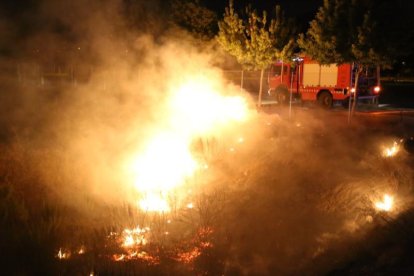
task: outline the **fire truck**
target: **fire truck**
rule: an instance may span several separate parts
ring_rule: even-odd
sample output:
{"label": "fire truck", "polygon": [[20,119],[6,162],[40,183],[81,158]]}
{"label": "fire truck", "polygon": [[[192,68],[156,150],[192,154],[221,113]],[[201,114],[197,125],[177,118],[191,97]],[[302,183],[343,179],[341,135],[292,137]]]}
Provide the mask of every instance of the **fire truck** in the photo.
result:
{"label": "fire truck", "polygon": [[356,65],[348,64],[335,65],[337,64],[322,65],[315,61],[307,57],[297,57],[290,63],[277,62],[271,65],[268,72],[268,94],[274,98],[281,104],[285,104],[289,102],[291,94],[293,99],[298,99],[303,102],[308,101],[312,101],[317,103],[324,108],[331,108],[335,102],[341,103],[346,107],[350,99],[354,100],[354,95],[357,95],[356,101],[363,101],[370,103],[377,104],[380,91],[380,77],[379,67],[369,67],[360,72],[358,79],[358,93],[355,93],[355,77],[358,69]]}

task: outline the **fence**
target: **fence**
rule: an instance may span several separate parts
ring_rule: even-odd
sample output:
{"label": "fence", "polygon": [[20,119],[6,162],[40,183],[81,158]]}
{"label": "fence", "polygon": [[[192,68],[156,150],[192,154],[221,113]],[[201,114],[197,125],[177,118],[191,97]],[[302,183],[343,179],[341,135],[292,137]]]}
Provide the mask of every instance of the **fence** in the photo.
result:
{"label": "fence", "polygon": [[[90,78],[94,70],[92,66],[66,66],[54,64],[45,65],[41,66],[35,63],[16,63],[7,67],[7,70],[2,67],[2,72],[7,72],[8,77],[15,80],[19,83],[25,85],[33,85],[47,87],[62,84],[71,84],[75,85],[79,83],[87,82]],[[260,87],[260,71],[230,70],[222,70],[225,79],[247,92],[251,95],[256,98],[258,95]],[[263,99],[267,97],[267,92],[268,88],[267,79],[268,72],[265,71],[263,79]]]}
{"label": "fence", "polygon": [[[260,77],[261,71],[256,71],[234,70],[223,70],[223,75],[226,80],[231,82],[247,92],[255,99],[259,98],[258,97],[260,86]],[[263,89],[262,100],[266,101],[273,100],[271,96],[267,93],[269,88],[268,85],[268,71],[266,70],[263,77],[262,84]]]}
{"label": "fence", "polygon": [[47,87],[57,85],[66,85],[70,84],[75,85],[80,82],[85,82],[89,80],[93,70],[91,66],[66,66],[53,64],[40,66],[42,65],[34,63],[22,63],[22,62],[7,66],[7,69],[2,68],[2,72],[7,72],[7,76],[9,79],[16,80],[20,84],[25,85],[40,86]]}

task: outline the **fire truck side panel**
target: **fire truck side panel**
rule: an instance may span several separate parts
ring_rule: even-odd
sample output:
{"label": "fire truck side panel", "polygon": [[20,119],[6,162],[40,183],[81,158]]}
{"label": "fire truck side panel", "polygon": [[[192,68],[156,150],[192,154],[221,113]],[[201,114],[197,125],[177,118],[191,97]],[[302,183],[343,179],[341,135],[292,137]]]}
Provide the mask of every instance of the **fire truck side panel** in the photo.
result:
{"label": "fire truck side panel", "polygon": [[337,86],[343,88],[344,88],[348,87],[351,81],[351,65],[349,64],[343,64],[339,66],[338,67],[338,73]]}
{"label": "fire truck side panel", "polygon": [[[333,64],[327,65],[321,65],[309,59],[306,59],[301,65],[299,69],[300,75],[300,89],[301,99],[305,101],[315,101],[318,99],[318,95],[322,92],[327,91],[331,94],[334,100],[343,100],[348,97],[348,93],[344,93],[349,85],[351,73],[351,67],[349,64],[337,65]],[[298,89],[293,89],[296,94]]]}
{"label": "fire truck side panel", "polygon": [[322,87],[334,87],[337,85],[338,75],[338,67],[334,64],[330,64],[332,65],[322,65],[320,68],[320,84],[318,84]]}
{"label": "fire truck side panel", "polygon": [[303,64],[303,85],[304,87],[311,86],[318,86],[320,82],[320,68],[319,64]]}
{"label": "fire truck side panel", "polygon": [[303,76],[300,91],[301,95],[301,99],[305,101],[316,101],[320,91],[327,91],[331,94],[334,99],[338,99],[338,91],[334,89],[337,87],[338,75],[339,67],[333,64],[329,65],[319,65],[318,63],[310,62],[304,62],[302,66],[304,70],[301,70]]}
{"label": "fire truck side panel", "polygon": [[302,100],[305,101],[315,101],[317,98],[317,92],[319,91],[319,87],[304,87],[300,89],[301,97]]}
{"label": "fire truck side panel", "polygon": [[[302,101],[317,101],[321,92],[329,92],[334,101],[341,101],[349,98],[350,92],[352,69],[351,64],[343,64],[338,66],[334,64],[326,65],[321,65],[307,57],[304,57],[298,68],[292,69],[291,65],[287,63],[284,64],[279,62],[272,65],[269,74],[269,89],[276,93],[281,86],[285,89],[292,89],[292,93],[299,94]],[[374,85],[378,85],[378,73],[373,78],[369,78],[372,74],[367,74],[371,71],[366,70],[367,78],[362,73],[359,79],[360,83],[359,87],[361,92],[367,91],[369,92],[374,89]],[[378,92],[380,88],[376,88]]]}

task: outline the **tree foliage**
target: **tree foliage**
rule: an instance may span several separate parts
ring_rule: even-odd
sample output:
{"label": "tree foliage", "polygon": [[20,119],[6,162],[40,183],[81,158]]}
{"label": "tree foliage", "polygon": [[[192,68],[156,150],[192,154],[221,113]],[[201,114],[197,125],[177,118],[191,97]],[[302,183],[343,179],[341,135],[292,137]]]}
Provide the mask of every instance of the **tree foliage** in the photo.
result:
{"label": "tree foliage", "polygon": [[123,14],[128,26],[134,30],[141,32],[145,32],[154,34],[158,36],[162,34],[166,31],[170,31],[172,27],[179,27],[198,39],[204,40],[213,38],[217,32],[217,16],[215,12],[203,6],[199,0],[153,0],[149,1],[145,0],[122,0]]}
{"label": "tree foliage", "polygon": [[401,7],[396,7],[399,3],[389,3],[389,1],[357,0],[324,0],[323,6],[320,7],[315,17],[311,22],[306,34],[301,34],[298,41],[299,46],[311,57],[322,64],[330,64],[334,63],[339,64],[353,62],[363,65],[387,65],[404,52],[408,53],[406,50],[413,47],[404,47],[400,42],[402,39],[413,36],[412,28],[407,32],[406,24],[407,16],[399,17],[402,11]]}
{"label": "tree foliage", "polygon": [[172,0],[171,9],[171,17],[174,23],[179,26],[183,28],[189,32],[195,37],[200,39],[207,40],[214,38],[217,32],[217,17],[216,13],[206,7],[202,6],[199,0]]}
{"label": "tree foliage", "polygon": [[[306,34],[301,34],[298,41],[299,45],[308,56],[322,64],[332,64],[353,63],[357,69],[354,78],[355,91],[354,99],[356,99],[359,74],[366,66],[375,65],[375,66],[391,64],[393,60],[398,54],[397,43],[387,37],[394,29],[383,23],[385,19],[380,16],[389,5],[384,1],[362,0],[324,0],[323,6],[319,8],[314,20],[311,21],[309,28]],[[351,115],[355,111],[356,100],[353,101]],[[395,23],[389,23],[390,26]]]}
{"label": "tree foliage", "polygon": [[361,17],[361,22],[356,28],[356,36],[352,42],[351,49],[352,56],[355,62],[366,65],[388,65],[392,63],[392,61],[397,55],[396,49],[391,49],[395,47],[394,42],[390,41],[386,37],[386,30],[382,29],[380,24],[376,17],[379,13],[372,6],[364,12],[364,13]]}
{"label": "tree foliage", "polygon": [[223,20],[218,23],[219,29],[217,40],[224,50],[236,58],[239,63],[247,70],[261,70],[266,68],[273,62],[278,59],[288,59],[293,53],[295,44],[294,39],[295,29],[292,20],[285,18],[279,5],[275,7],[275,18],[269,19],[266,10],[260,14],[249,6],[246,8],[245,17],[239,15],[234,9],[232,0],[231,0],[228,7],[226,8]]}
{"label": "tree foliage", "polygon": [[229,7],[226,8],[223,20],[218,23],[219,27],[219,32],[217,36],[217,41],[226,52],[235,57],[240,65],[247,70],[261,70],[258,103],[260,107],[262,95],[264,70],[272,63],[277,60],[287,60],[292,56],[295,46],[295,42],[294,38],[296,30],[293,21],[285,18],[279,5],[275,7],[275,17],[270,19],[266,11],[263,11],[261,15],[255,10],[248,6],[245,11],[245,16],[240,16],[234,9],[232,0],[230,0]]}

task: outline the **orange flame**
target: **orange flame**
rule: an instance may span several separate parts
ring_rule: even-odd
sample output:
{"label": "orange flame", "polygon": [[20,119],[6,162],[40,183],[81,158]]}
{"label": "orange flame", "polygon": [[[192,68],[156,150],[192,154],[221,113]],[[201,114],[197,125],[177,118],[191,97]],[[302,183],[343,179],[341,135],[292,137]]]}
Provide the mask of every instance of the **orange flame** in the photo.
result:
{"label": "orange flame", "polygon": [[56,256],[58,258],[62,260],[63,259],[69,259],[71,255],[71,253],[67,250],[60,248],[59,249],[59,250]]}
{"label": "orange flame", "polygon": [[396,155],[397,154],[399,150],[399,146],[397,142],[394,142],[392,147],[386,148],[384,149],[383,153],[384,157],[392,157]]}
{"label": "orange flame", "polygon": [[[193,176],[198,169],[205,169],[208,165],[196,159],[191,146],[195,139],[202,137],[210,137],[220,133],[236,122],[243,122],[248,118],[249,112],[247,101],[241,96],[224,96],[220,94],[212,81],[201,75],[190,78],[171,94],[168,100],[164,122],[161,122],[157,132],[145,143],[145,147],[128,163],[132,174],[135,189],[142,195],[138,205],[142,210],[152,212],[169,212],[171,208],[168,201],[169,195],[176,193],[183,184]],[[238,142],[243,143],[244,139],[240,138]]]}
{"label": "orange flame", "polygon": [[387,212],[392,210],[394,203],[394,198],[391,196],[387,194],[386,193],[383,197],[383,200],[381,201],[376,202],[375,205],[376,209],[380,210],[381,211],[385,211]]}

